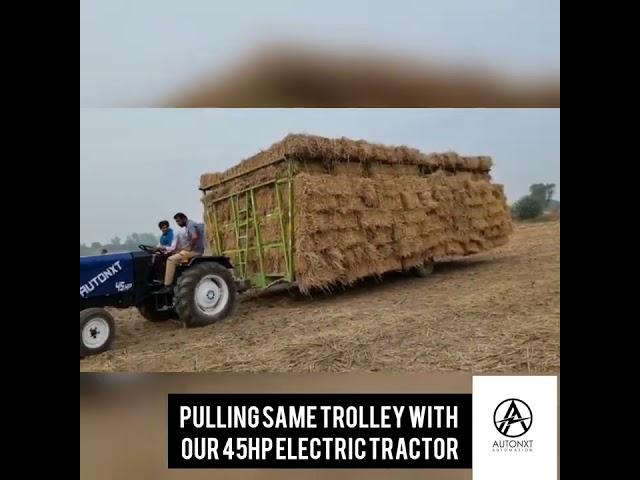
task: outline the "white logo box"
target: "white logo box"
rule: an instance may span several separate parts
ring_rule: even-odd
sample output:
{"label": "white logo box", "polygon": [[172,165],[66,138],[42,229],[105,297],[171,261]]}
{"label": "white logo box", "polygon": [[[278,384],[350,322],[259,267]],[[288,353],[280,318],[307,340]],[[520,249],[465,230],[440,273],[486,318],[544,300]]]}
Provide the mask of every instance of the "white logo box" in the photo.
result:
{"label": "white logo box", "polygon": [[[472,400],[473,428],[472,439],[473,480],[557,480],[558,445],[558,423],[557,419],[558,391],[558,376],[473,376]],[[512,425],[505,435],[499,431],[496,422],[500,425],[507,421]],[[509,409],[511,402],[503,403],[510,399],[516,399],[516,409]],[[494,418],[494,414],[500,405],[497,415],[501,418]]]}

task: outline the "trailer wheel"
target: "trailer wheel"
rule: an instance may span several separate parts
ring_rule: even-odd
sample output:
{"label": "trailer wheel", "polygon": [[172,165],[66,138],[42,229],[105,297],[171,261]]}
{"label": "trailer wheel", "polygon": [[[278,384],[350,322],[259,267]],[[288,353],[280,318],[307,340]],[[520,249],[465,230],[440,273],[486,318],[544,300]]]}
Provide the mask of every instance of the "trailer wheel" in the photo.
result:
{"label": "trailer wheel", "polygon": [[113,318],[107,311],[102,308],[88,308],[80,312],[80,357],[94,355],[108,350],[115,336],[115,324]]}
{"label": "trailer wheel", "polygon": [[416,276],[422,278],[430,276],[434,270],[434,262],[426,262],[422,265],[416,266],[411,269],[411,272]]}
{"label": "trailer wheel", "polygon": [[153,297],[150,297],[137,307],[141,315],[147,320],[153,322],[163,322],[176,317],[175,312],[171,310],[163,311],[159,311],[156,309],[155,300]]}
{"label": "trailer wheel", "polygon": [[197,264],[187,269],[178,279],[175,294],[175,308],[179,318],[184,321],[187,327],[197,327],[209,325],[225,318],[232,312],[236,297],[236,288],[234,280],[229,270],[217,263],[211,262]]}

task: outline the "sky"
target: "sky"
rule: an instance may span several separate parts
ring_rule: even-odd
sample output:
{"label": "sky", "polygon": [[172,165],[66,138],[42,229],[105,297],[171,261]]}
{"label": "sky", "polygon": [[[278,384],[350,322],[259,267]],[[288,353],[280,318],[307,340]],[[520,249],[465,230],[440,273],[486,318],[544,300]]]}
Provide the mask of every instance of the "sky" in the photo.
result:
{"label": "sky", "polygon": [[179,210],[194,218],[203,218],[198,187],[201,173],[224,170],[278,141],[290,133],[305,133],[333,137],[345,137],[387,144],[406,145],[428,152],[452,150],[464,155],[490,155],[494,160],[493,180],[504,185],[510,203],[527,194],[531,183],[554,183],[558,186],[555,198],[560,199],[560,109],[117,109],[82,108],[80,114],[80,242],[88,244],[95,241],[106,243],[116,235],[123,239],[132,232],[156,232],[158,220],[171,218]]}
{"label": "sky", "polygon": [[524,75],[559,72],[560,50],[560,0],[268,0],[213,1],[209,0],[81,0],[80,23],[80,101],[82,106],[126,106],[142,99],[152,100],[191,82],[195,76],[212,71],[223,71],[229,63],[269,42],[307,43],[331,50],[365,46],[368,51],[417,56],[458,64],[475,64],[491,67],[507,74]]}

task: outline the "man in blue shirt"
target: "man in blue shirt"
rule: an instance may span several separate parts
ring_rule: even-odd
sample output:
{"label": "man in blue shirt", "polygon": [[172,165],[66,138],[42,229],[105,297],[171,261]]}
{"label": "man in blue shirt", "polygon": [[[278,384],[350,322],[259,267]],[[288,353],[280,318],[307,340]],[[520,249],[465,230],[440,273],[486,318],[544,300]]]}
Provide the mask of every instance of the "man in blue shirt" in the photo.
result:
{"label": "man in blue shirt", "polygon": [[162,220],[158,225],[158,227],[162,233],[160,236],[160,242],[158,245],[158,249],[164,251],[171,248],[171,244],[173,243],[173,229],[169,225],[169,220]]}
{"label": "man in blue shirt", "polygon": [[166,220],[164,220],[159,222],[158,226],[162,232],[158,246],[158,250],[162,252],[172,251],[174,248],[174,233],[170,226],[169,222]]}

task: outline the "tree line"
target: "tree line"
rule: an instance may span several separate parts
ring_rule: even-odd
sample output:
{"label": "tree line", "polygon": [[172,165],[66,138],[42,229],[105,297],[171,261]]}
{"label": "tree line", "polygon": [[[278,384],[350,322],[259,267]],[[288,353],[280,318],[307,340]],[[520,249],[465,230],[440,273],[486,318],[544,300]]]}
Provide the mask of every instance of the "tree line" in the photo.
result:
{"label": "tree line", "polygon": [[80,242],[80,256],[98,255],[105,249],[108,253],[137,250],[139,244],[152,245],[156,245],[159,241],[159,235],[148,233],[132,233],[125,238],[124,242],[117,236],[111,239],[109,243],[103,244],[99,242],[94,242],[89,245]]}

